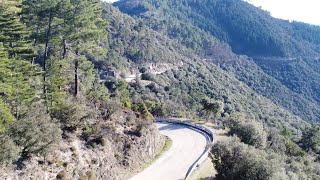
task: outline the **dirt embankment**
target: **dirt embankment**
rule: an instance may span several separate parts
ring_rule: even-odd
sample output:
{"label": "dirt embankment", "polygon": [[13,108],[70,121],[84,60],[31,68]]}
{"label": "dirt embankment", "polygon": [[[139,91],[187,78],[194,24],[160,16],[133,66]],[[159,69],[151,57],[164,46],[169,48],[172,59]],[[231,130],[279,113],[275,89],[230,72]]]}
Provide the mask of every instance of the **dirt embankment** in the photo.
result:
{"label": "dirt embankment", "polygon": [[163,146],[165,138],[161,136],[155,125],[151,122],[140,118],[136,113],[129,111],[128,112],[122,111],[113,115],[110,121],[101,123],[102,128],[99,133],[99,139],[88,142],[84,140],[80,132],[69,133],[66,138],[61,141],[46,157],[34,156],[24,162],[25,166],[21,170],[17,169],[15,165],[0,169],[0,179],[89,179],[123,179],[130,176],[140,167],[154,158]]}

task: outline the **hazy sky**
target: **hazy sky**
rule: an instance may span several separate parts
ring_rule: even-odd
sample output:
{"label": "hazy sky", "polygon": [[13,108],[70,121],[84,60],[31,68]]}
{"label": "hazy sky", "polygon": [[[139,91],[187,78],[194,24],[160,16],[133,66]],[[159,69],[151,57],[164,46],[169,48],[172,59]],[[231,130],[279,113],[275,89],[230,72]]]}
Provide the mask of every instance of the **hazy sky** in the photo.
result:
{"label": "hazy sky", "polygon": [[272,16],[288,20],[295,20],[305,22],[307,23],[320,25],[320,1],[318,0],[246,0],[249,2],[257,6],[261,6],[263,10],[264,9],[270,12]]}
{"label": "hazy sky", "polygon": [[[249,2],[257,6],[261,6],[264,9],[270,12],[272,16],[288,20],[295,20],[305,22],[307,23],[320,25],[320,0],[246,0]],[[102,1],[113,2],[118,1],[116,0],[104,0]]]}

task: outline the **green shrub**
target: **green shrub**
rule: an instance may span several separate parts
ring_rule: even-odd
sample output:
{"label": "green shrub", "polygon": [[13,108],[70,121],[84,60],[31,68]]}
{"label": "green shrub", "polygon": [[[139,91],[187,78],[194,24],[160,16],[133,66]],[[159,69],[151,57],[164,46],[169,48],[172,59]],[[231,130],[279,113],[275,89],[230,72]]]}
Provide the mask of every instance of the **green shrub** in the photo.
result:
{"label": "green shrub", "polygon": [[122,103],[124,107],[129,108],[131,108],[132,104],[131,99],[129,98],[122,98],[121,100],[121,104]]}
{"label": "green shrub", "polygon": [[11,113],[10,110],[0,98],[0,132],[2,132],[6,130],[10,124],[12,124],[15,119]]}
{"label": "green shrub", "polygon": [[240,113],[232,114],[226,124],[229,129],[230,127],[230,132],[229,132],[231,135],[236,134],[241,140],[241,141],[245,143],[256,147],[263,148],[266,146],[267,138],[267,134],[264,129],[261,123],[258,122],[251,119],[247,119],[244,115]]}
{"label": "green shrub", "polygon": [[1,164],[5,165],[10,164],[16,161],[19,157],[19,156],[21,149],[19,146],[17,146],[9,136],[5,134],[1,134],[0,137],[0,166]]}
{"label": "green shrub", "polygon": [[306,128],[303,132],[303,134],[301,142],[303,146],[304,149],[308,151],[312,151],[316,153],[320,153],[320,126],[318,125],[313,125],[312,127],[308,128]]}
{"label": "green shrub", "polygon": [[240,142],[237,137],[233,137],[223,142],[219,142],[215,144],[212,148],[213,160],[216,169],[218,173],[217,179],[226,179],[249,180],[272,180],[276,169],[273,165],[272,161],[264,151],[255,149],[251,147]]}
{"label": "green shrub", "polygon": [[68,98],[58,107],[60,108],[52,109],[51,112],[51,116],[59,120],[63,126],[64,127],[75,129],[79,126],[84,119],[89,116],[88,107],[87,107],[79,100],[73,100],[75,99]]}
{"label": "green shrub", "polygon": [[136,103],[132,105],[132,109],[133,111],[141,113],[142,117],[147,120],[151,120],[152,118],[152,116],[147,107],[145,103],[143,101],[140,103]]}
{"label": "green shrub", "polygon": [[270,179],[274,180],[295,179],[319,179],[319,164],[312,162],[314,161],[305,156],[302,157],[288,156],[284,154],[276,154],[270,149],[262,150],[242,143],[238,137],[232,137],[225,140],[217,142],[212,148],[211,150],[213,162],[218,173],[216,178],[226,180],[232,179],[243,180],[266,180]]}
{"label": "green shrub", "polygon": [[21,147],[21,156],[26,157],[32,154],[38,154],[45,155],[50,148],[61,139],[61,132],[58,125],[53,122],[50,117],[46,112],[46,109],[40,104],[36,104],[30,108],[30,111],[20,120],[15,122],[8,130],[7,134],[17,146]]}

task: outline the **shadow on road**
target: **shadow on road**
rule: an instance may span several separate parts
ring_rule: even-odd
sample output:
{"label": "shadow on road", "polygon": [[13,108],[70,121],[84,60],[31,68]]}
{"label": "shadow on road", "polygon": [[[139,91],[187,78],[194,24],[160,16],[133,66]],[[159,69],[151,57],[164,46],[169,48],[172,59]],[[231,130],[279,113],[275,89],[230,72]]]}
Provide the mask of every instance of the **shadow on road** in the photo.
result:
{"label": "shadow on road", "polygon": [[166,125],[164,126],[159,128],[160,131],[167,130],[173,130],[184,129],[188,129],[188,127],[187,126],[179,125],[172,124],[162,123]]}

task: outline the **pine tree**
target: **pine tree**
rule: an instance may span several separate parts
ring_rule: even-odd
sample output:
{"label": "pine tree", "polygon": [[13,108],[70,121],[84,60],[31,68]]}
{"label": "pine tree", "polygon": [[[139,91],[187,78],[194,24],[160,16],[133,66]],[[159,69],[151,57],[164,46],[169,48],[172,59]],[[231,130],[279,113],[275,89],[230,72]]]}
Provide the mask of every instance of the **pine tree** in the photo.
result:
{"label": "pine tree", "polygon": [[[48,91],[49,86],[53,87],[48,80],[54,80],[50,76],[56,76],[48,70],[55,69],[55,72],[65,73],[74,75],[73,82],[67,82],[67,85],[72,85],[73,93],[76,97],[79,90],[79,79],[81,79],[80,75],[83,70],[88,70],[88,65],[85,55],[88,54],[92,55],[105,53],[106,50],[97,45],[98,40],[106,38],[107,33],[105,29],[105,21],[101,18],[100,1],[96,0],[71,0],[67,1],[59,0],[27,0],[29,1],[24,1],[22,15],[24,22],[32,29],[35,40],[44,53],[40,56],[42,65],[45,72],[44,79],[45,85],[44,90],[44,94],[53,93]],[[67,71],[61,70],[66,67],[63,67],[59,70],[49,66],[58,63],[46,62],[49,60],[61,61],[60,58],[65,60],[74,65],[73,68]]]}
{"label": "pine tree", "polygon": [[73,51],[77,56],[73,59],[74,69],[74,96],[77,96],[79,92],[79,68],[83,62],[86,58],[80,57],[86,54],[95,55],[101,55],[106,53],[104,49],[97,45],[97,42],[101,41],[106,39],[107,33],[105,29],[106,22],[102,18],[101,16],[100,1],[96,0],[71,0],[69,5],[65,6],[67,11],[64,12],[65,16],[65,25],[63,33],[63,38],[62,42],[63,46],[63,53],[62,57],[64,58],[68,55],[68,50],[67,46],[69,43],[69,49]]}
{"label": "pine tree", "polygon": [[27,102],[31,99],[33,93],[28,82],[29,78],[32,74],[32,68],[31,63],[25,60],[31,60],[33,53],[32,47],[29,40],[29,33],[26,27],[20,21],[19,15],[21,3],[19,1],[7,0],[3,0],[0,7],[0,59],[1,57],[0,66],[0,91],[3,102],[7,104],[10,109],[12,113],[18,120],[21,114],[23,106],[27,106]]}
{"label": "pine tree", "polygon": [[10,111],[11,110],[7,107],[9,106],[3,102],[3,97],[4,97],[6,92],[5,90],[6,84],[2,83],[4,82],[4,78],[6,78],[6,75],[11,73],[9,69],[6,68],[8,63],[7,54],[4,50],[2,43],[0,43],[0,132],[3,132],[8,126],[8,125],[14,121],[14,118]]}
{"label": "pine tree", "polygon": [[[69,1],[57,0],[29,0],[22,3],[22,19],[32,31],[32,37],[39,53],[36,59],[36,62],[40,63],[44,72],[43,75],[43,94],[46,101],[46,105],[49,106],[48,102],[50,97],[47,96],[48,90],[48,86],[50,86],[50,82],[47,81],[48,75],[48,69],[52,69],[48,65],[47,61],[57,59],[53,57],[50,59],[50,56],[56,54],[55,48],[59,43],[59,33],[63,20],[61,20],[63,3],[67,3]],[[54,63],[49,63],[50,64]]]}
{"label": "pine tree", "polygon": [[20,20],[19,14],[21,10],[21,3],[16,0],[3,0],[3,1],[0,7],[0,30],[1,34],[0,38],[0,42],[2,42],[5,49],[8,53],[9,58],[14,58],[18,59],[31,60],[33,56],[33,50],[30,39],[30,33],[25,26]]}
{"label": "pine tree", "polygon": [[28,103],[31,99],[33,95],[33,92],[28,82],[29,78],[32,74],[32,67],[30,63],[26,61],[13,59],[9,59],[7,56],[8,53],[3,50],[5,49],[0,42],[0,93],[2,101],[8,105],[7,107],[11,109],[11,112],[18,120],[22,112],[22,108],[28,105]]}
{"label": "pine tree", "polygon": [[50,111],[60,111],[63,106],[63,102],[65,101],[66,97],[67,94],[65,89],[68,79],[72,79],[67,77],[69,76],[65,72],[69,66],[67,62],[64,60],[54,59],[56,60],[50,60],[48,66],[48,75],[47,73],[48,79],[47,78],[48,84],[48,90],[47,94],[48,100],[48,106]]}

